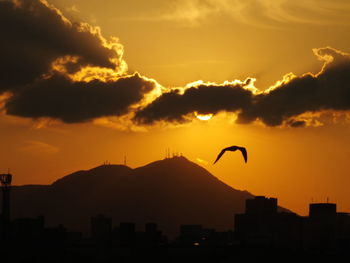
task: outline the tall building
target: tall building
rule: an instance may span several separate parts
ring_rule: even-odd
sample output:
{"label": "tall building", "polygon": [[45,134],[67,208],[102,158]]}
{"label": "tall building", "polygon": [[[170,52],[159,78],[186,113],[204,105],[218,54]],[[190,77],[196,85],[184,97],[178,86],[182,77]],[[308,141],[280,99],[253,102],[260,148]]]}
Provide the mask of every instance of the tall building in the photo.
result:
{"label": "tall building", "polygon": [[236,237],[240,240],[242,244],[248,247],[281,248],[293,249],[301,246],[301,226],[302,222],[300,217],[293,213],[277,213],[277,198],[267,198],[263,196],[257,196],[253,199],[247,199],[245,213],[235,215],[235,231]]}
{"label": "tall building", "polygon": [[309,217],[312,219],[320,219],[324,220],[328,219],[335,220],[337,213],[336,208],[336,204],[334,203],[313,203],[309,205]]}
{"label": "tall building", "polygon": [[247,199],[246,202],[246,214],[272,214],[277,213],[277,199],[275,198],[267,198],[264,196],[257,196],[253,199]]}
{"label": "tall building", "polygon": [[131,245],[135,243],[136,239],[136,227],[135,223],[131,222],[121,222],[119,225],[119,227],[116,232],[116,239],[119,244],[123,246],[126,245]]}
{"label": "tall building", "polygon": [[202,238],[203,234],[203,230],[202,225],[195,224],[193,225],[181,225],[180,228],[180,242],[183,244],[190,245],[194,245],[199,244]]}
{"label": "tall building", "polygon": [[304,248],[322,251],[334,251],[336,246],[336,235],[337,219],[336,204],[332,203],[313,203],[309,205],[309,216],[306,221],[304,227]]}
{"label": "tall building", "polygon": [[112,219],[108,217],[106,217],[102,215],[97,215],[99,216],[93,217],[91,219],[91,237],[95,240],[99,240],[99,241],[103,240],[107,240],[111,237],[112,229]]}

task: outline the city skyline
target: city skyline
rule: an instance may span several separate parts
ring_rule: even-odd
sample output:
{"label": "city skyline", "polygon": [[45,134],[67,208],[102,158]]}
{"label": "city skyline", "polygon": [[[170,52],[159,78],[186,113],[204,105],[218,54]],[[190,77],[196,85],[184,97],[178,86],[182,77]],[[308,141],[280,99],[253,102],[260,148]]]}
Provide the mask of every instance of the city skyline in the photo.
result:
{"label": "city skyline", "polygon": [[[230,188],[201,167],[182,156],[167,157],[134,170],[123,165],[114,165],[107,163],[87,171],[81,171],[65,176],[49,186],[37,186],[33,185],[12,187],[12,174],[0,174],[1,187],[0,234],[0,243],[3,250],[2,261],[7,262],[21,262],[25,260],[34,260],[35,262],[60,261],[69,262],[75,259],[103,262],[122,259],[127,262],[135,262],[141,259],[147,259],[153,262],[196,260],[208,262],[229,262],[252,255],[262,254],[258,257],[312,256],[315,260],[323,256],[342,257],[347,254],[350,244],[350,213],[339,212],[336,203],[309,203],[308,216],[301,216],[278,205],[278,199],[273,197],[256,196]],[[159,208],[160,200],[165,200]],[[122,189],[127,191],[121,195]]]}
{"label": "city skyline", "polygon": [[[340,211],[350,211],[350,200],[348,196],[348,174],[350,102],[350,48],[349,29],[350,5],[343,1],[262,0],[243,1],[211,0],[127,1],[67,0],[1,0],[0,5],[0,32],[3,38],[0,48],[0,133],[3,150],[0,154],[0,173],[14,173],[13,185],[49,184],[72,172],[89,169],[107,161],[113,164],[124,164],[135,168],[163,158],[168,148],[175,153],[180,153],[204,167],[222,181],[236,189],[246,190],[255,195],[276,196],[282,205],[301,215],[307,215],[306,200],[338,202]],[[229,145],[242,145],[249,151],[249,162],[245,165],[237,154],[224,155],[216,165],[212,165],[218,152]]]}
{"label": "city skyline", "polygon": [[[149,258],[156,262],[165,260],[189,260],[204,259],[208,262],[221,262],[221,260],[236,260],[241,257],[245,258],[252,253],[262,253],[259,257],[284,256],[311,256],[315,259],[326,256],[336,257],[345,255],[348,250],[350,238],[350,215],[346,213],[338,213],[336,203],[310,203],[309,208],[309,215],[302,217],[290,212],[284,212],[278,211],[278,200],[274,198],[267,198],[263,196],[256,196],[245,200],[245,211],[234,216],[234,228],[218,231],[214,228],[199,224],[178,224],[178,231],[175,236],[168,236],[156,222],[146,222],[142,228],[135,222],[122,221],[117,224],[113,223],[112,217],[99,214],[90,217],[90,233],[84,233],[68,228],[61,224],[54,226],[46,224],[45,216],[15,218],[10,221],[3,216],[8,206],[3,201],[0,228],[0,241],[4,250],[3,259],[7,262],[34,259],[38,262],[45,262],[49,258],[53,259],[70,260],[75,258],[104,261],[114,259],[135,260],[139,258]],[[15,251],[23,253],[10,253]]]}

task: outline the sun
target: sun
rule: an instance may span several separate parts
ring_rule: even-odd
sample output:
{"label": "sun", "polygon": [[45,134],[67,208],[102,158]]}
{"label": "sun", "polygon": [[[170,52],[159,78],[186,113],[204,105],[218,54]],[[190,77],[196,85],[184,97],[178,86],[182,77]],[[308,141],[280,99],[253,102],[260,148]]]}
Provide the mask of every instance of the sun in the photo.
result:
{"label": "sun", "polygon": [[212,113],[208,114],[199,114],[196,112],[194,113],[196,117],[200,120],[205,121],[210,120],[213,116],[213,114]]}

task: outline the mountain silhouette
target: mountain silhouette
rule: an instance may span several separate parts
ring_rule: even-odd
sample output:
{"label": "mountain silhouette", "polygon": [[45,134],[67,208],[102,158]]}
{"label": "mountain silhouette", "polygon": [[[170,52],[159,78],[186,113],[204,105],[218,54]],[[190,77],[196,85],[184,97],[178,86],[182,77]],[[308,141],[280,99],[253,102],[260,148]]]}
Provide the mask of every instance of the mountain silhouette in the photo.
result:
{"label": "mountain silhouette", "polygon": [[219,180],[205,169],[183,157],[174,157],[150,163],[145,166],[133,169],[123,165],[104,165],[85,171],[79,171],[66,176],[47,186],[32,185],[20,186],[14,186],[12,192],[12,218],[21,217],[35,217],[39,215],[44,215],[48,225],[62,224],[69,229],[88,233],[90,228],[90,217],[102,214],[113,218],[114,226],[122,222],[134,222],[141,230],[146,222],[156,222],[167,235],[173,236],[177,234],[180,224],[201,224],[205,227],[225,231],[233,228],[234,213],[244,213],[245,199],[254,197],[249,192],[236,190]]}

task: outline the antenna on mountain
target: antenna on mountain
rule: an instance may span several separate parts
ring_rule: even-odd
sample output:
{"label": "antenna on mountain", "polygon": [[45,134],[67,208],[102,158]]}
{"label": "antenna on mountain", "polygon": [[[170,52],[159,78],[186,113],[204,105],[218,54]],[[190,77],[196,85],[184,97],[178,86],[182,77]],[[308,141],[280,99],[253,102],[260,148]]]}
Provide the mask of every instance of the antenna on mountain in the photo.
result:
{"label": "antenna on mountain", "polygon": [[124,165],[127,166],[127,159],[125,154],[124,157]]}
{"label": "antenna on mountain", "polygon": [[327,203],[329,203],[329,197],[327,197],[326,200]]}

